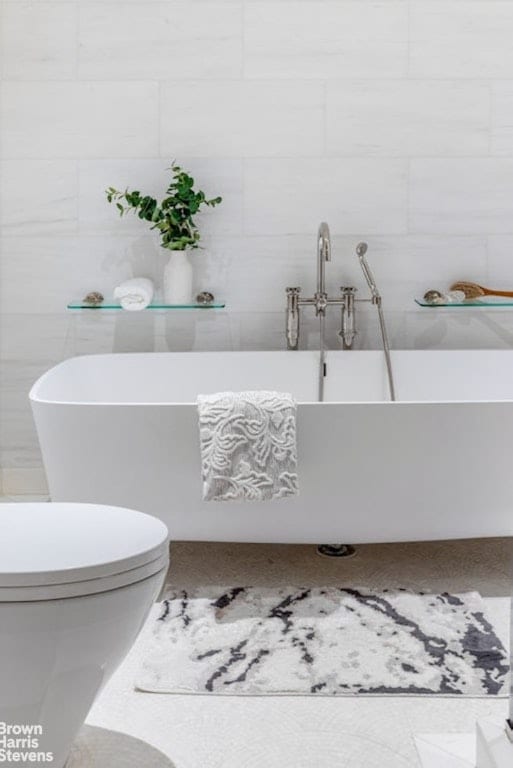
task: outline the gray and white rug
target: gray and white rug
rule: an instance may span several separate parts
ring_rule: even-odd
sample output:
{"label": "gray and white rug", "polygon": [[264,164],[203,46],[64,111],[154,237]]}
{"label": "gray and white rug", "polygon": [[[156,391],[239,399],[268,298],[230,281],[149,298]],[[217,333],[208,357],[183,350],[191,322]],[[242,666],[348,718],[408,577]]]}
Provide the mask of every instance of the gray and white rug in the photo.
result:
{"label": "gray and white rug", "polygon": [[136,683],[138,689],[152,692],[241,695],[314,694],[384,694],[482,696],[507,694],[508,661],[505,649],[484,612],[484,603],[478,593],[450,594],[430,594],[402,589],[376,591],[358,588],[284,588],[276,589],[237,587],[174,592],[158,606],[148,650]]}

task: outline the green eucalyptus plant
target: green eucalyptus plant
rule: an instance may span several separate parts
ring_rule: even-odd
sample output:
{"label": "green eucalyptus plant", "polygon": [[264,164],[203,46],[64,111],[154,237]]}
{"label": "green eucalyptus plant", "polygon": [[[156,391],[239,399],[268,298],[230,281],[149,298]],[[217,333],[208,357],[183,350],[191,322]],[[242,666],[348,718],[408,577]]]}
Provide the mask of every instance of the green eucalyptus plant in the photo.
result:
{"label": "green eucalyptus plant", "polygon": [[110,186],[106,191],[106,196],[109,203],[115,202],[121,216],[133,211],[140,219],[151,223],[151,229],[159,229],[162,247],[172,250],[198,249],[201,236],[193,217],[204,207],[214,207],[223,201],[221,197],[207,199],[204,191],[194,191],[194,179],[174,162],[171,167],[172,179],[166,191],[166,197],[159,203],[155,198],[127,189],[122,192]]}

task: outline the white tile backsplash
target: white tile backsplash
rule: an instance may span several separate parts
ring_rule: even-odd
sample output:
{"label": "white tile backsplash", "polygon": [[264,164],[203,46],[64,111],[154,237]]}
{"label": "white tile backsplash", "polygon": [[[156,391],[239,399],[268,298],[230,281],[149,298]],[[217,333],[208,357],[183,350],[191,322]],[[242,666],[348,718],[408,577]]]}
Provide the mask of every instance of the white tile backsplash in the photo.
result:
{"label": "white tile backsplash", "polygon": [[[369,242],[369,258],[383,294],[393,345],[406,348],[513,346],[513,312],[449,312],[418,309],[412,299],[429,288],[445,289],[457,278],[513,289],[513,0],[0,0],[0,358],[3,431],[0,440],[0,462],[11,471],[37,471],[41,463],[25,395],[33,379],[46,367],[71,354],[109,351],[283,347],[285,285],[302,285],[306,294],[314,290],[317,225],[326,218],[333,232],[333,260],[326,268],[330,293],[349,283],[365,289],[353,248],[361,238]],[[65,302],[95,288],[108,295],[119,280],[140,273],[160,282],[167,255],[145,223],[133,216],[120,219],[103,194],[107,185],[136,188],[158,197],[164,194],[173,158],[190,171],[207,196],[223,195],[222,205],[197,217],[204,235],[203,250],[195,252],[194,290],[211,290],[228,305],[226,312],[178,314],[65,313]],[[360,308],[359,346],[377,346],[379,340],[375,314]],[[315,318],[305,317],[303,345],[317,344]],[[337,345],[338,314],[329,319],[329,343]]]}
{"label": "white tile backsplash", "polygon": [[513,260],[513,234],[508,235],[492,235],[488,237],[488,264],[487,287],[509,290],[513,290],[513,283],[511,275],[511,267]]}
{"label": "white tile backsplash", "polygon": [[362,2],[355,0],[308,2],[304,0],[300,2],[248,2],[245,11],[245,76],[252,78],[321,78],[362,77],[377,78],[403,76],[407,74],[408,30],[408,2],[404,0],[387,0],[380,2]]}
{"label": "white tile backsplash", "polygon": [[189,2],[163,2],[152,4],[150,12],[146,2],[131,2],[120,12],[119,3],[103,2],[82,3],[80,9],[79,45],[78,54],[80,77],[86,79],[139,80],[148,79],[237,78],[242,74],[242,3],[212,1],[199,6]]}
{"label": "white tile backsplash", "polygon": [[513,78],[513,48],[511,44],[513,33],[513,4],[508,0],[410,0],[410,74],[416,77],[465,78]]}
{"label": "white tile backsplash", "polygon": [[491,151],[493,155],[504,156],[513,156],[513,81],[496,81],[491,86],[491,97],[492,101],[491,112]]}
{"label": "white tile backsplash", "polygon": [[75,79],[77,72],[77,6],[74,2],[64,5],[60,2],[37,2],[22,0],[7,0],[3,3],[0,27],[0,70],[3,78],[18,80],[34,80],[55,79],[64,80]]}
{"label": "white tile backsplash", "polygon": [[[403,159],[335,158],[246,160],[245,168],[245,231],[249,234],[303,234],[314,241],[319,221],[327,219],[334,234],[366,232],[370,234],[383,233],[405,233],[407,229],[406,201],[407,195],[407,162]],[[315,265],[312,254],[312,270]]]}
{"label": "white tile backsplash", "polygon": [[69,300],[82,298],[88,291],[99,290],[106,296],[112,296],[112,292],[118,281],[139,274],[154,278],[160,277],[160,255],[152,238],[90,237],[4,237],[0,242],[2,257],[0,264],[0,304],[3,312],[10,314],[25,314],[58,313],[63,311]]}
{"label": "white tile backsplash", "polygon": [[0,161],[0,227],[4,234],[11,236],[47,236],[76,234],[78,226],[78,182],[77,159],[13,159]]}
{"label": "white tile backsplash", "polygon": [[327,151],[329,155],[350,156],[452,156],[485,154],[489,151],[490,89],[486,83],[403,79],[382,81],[368,80],[348,81],[330,80],[327,87]]}
{"label": "white tile backsplash", "polygon": [[419,233],[483,234],[513,233],[513,158],[487,158],[443,159],[413,159],[410,165],[410,231]]}
{"label": "white tile backsplash", "polygon": [[161,150],[164,155],[228,157],[317,156],[324,144],[324,87],[322,83],[307,81],[224,81],[165,82],[161,86]]}
{"label": "white tile backsplash", "polygon": [[154,82],[61,82],[49,80],[44,82],[21,82],[5,80],[2,85],[2,139],[0,149],[3,157],[8,159],[83,157],[158,157],[158,84]]}

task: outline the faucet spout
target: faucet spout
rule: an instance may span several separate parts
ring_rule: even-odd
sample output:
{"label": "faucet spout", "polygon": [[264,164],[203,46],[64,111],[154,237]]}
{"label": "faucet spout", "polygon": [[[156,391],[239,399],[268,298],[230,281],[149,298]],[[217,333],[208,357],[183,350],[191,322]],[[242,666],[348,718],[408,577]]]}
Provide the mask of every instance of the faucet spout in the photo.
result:
{"label": "faucet spout", "polygon": [[321,222],[318,229],[317,248],[317,289],[314,298],[316,316],[323,317],[325,314],[328,301],[325,284],[325,263],[331,260],[331,240],[329,227],[326,222]]}
{"label": "faucet spout", "polygon": [[318,229],[317,252],[317,294],[320,295],[325,293],[325,262],[331,261],[331,240],[329,227],[326,222],[321,222]]}

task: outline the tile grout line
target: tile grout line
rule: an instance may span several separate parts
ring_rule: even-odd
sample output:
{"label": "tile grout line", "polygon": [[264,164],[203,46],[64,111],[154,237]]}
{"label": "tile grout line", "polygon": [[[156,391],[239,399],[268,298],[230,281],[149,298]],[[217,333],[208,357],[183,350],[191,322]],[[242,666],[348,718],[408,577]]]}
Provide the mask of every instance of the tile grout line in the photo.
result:
{"label": "tile grout line", "polygon": [[247,22],[246,5],[246,0],[241,0],[241,67],[240,69],[242,82],[246,80],[246,26]]}
{"label": "tile grout line", "polygon": [[[408,235],[411,234],[411,199],[412,159],[409,155],[407,158],[406,171],[406,214],[405,219],[406,231]],[[408,0],[407,11],[407,81],[410,82],[411,68],[411,39],[412,13],[411,0]]]}
{"label": "tile grout line", "polygon": [[323,95],[323,155],[326,159],[329,157],[328,136],[328,81],[324,80],[322,89]]}
{"label": "tile grout line", "polygon": [[3,21],[5,18],[5,5],[3,1],[4,0],[0,0],[0,85],[4,78],[4,58],[5,60],[4,49],[5,49],[4,42]]}
{"label": "tile grout line", "polygon": [[157,147],[157,157],[160,159],[162,156],[162,116],[162,87],[163,83],[159,80],[157,82]]}
{"label": "tile grout line", "polygon": [[20,85],[31,84],[36,85],[61,83],[70,85],[75,82],[93,85],[100,83],[110,85],[129,84],[137,83],[142,85],[158,81],[164,83],[184,85],[191,84],[201,84],[210,85],[218,83],[257,83],[262,85],[277,84],[288,86],[292,83],[338,83],[343,85],[365,83],[373,83],[378,86],[384,83],[425,83],[438,84],[443,83],[456,85],[460,83],[483,84],[488,84],[492,86],[496,83],[513,84],[513,74],[508,77],[484,76],[471,76],[461,77],[456,75],[434,76],[375,76],[355,75],[344,77],[331,77],[325,74],[313,77],[298,75],[287,77],[265,76],[253,76],[241,75],[206,77],[195,76],[177,77],[120,77],[116,78],[110,77],[61,78],[53,77],[42,78],[30,77],[1,77],[7,83]]}
{"label": "tile grout line", "polygon": [[[492,137],[494,121],[494,101],[493,82],[489,80],[488,85],[488,154],[490,158],[494,158],[493,151],[493,141]],[[486,280],[488,281],[490,277],[490,233],[487,233],[485,239],[485,266]]]}
{"label": "tile grout line", "polygon": [[81,7],[79,1],[75,0],[74,4],[75,12],[75,80],[79,82],[80,66],[80,42],[81,20]]}

